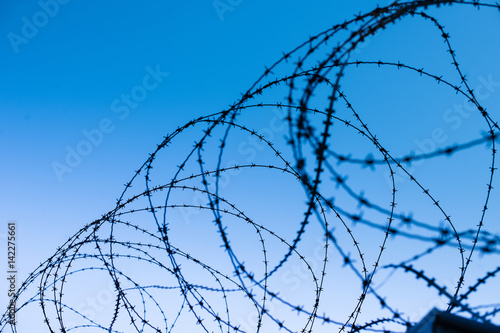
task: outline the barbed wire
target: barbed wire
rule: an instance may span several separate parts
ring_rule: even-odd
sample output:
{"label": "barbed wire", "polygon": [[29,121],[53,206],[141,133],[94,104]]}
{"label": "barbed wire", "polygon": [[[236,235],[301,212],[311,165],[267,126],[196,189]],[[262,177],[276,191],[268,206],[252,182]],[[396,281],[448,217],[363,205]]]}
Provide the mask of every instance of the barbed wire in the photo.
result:
{"label": "barbed wire", "polygon": [[[18,319],[39,315],[40,327],[51,332],[91,331],[122,332],[275,332],[281,330],[288,332],[403,332],[421,318],[409,315],[407,298],[426,292],[434,296],[450,312],[465,315],[477,321],[499,323],[500,305],[473,296],[493,292],[500,267],[494,263],[500,251],[500,234],[495,229],[498,215],[487,214],[493,197],[499,127],[492,112],[488,112],[470,85],[447,30],[430,12],[442,7],[500,10],[500,4],[485,2],[425,0],[393,3],[346,21],[312,37],[282,57],[265,71],[240,99],[226,110],[194,119],[166,136],[132,177],[117,200],[115,208],[79,230],[28,276],[16,293]],[[405,72],[406,77],[445,89],[451,96],[460,95],[477,110],[476,117],[484,122],[471,138],[460,136],[462,141],[419,153],[407,146],[401,150],[390,133],[380,136],[377,125],[369,126],[356,93],[341,88],[351,72],[367,67],[384,73]],[[406,17],[417,17],[434,27],[451,62],[451,72],[434,73],[418,66],[391,60],[352,60],[353,53],[363,42]],[[413,164],[445,159],[457,169],[462,168],[454,159],[473,156],[486,148],[490,155],[483,167],[488,177],[478,209],[478,223],[471,223],[468,218],[452,218],[448,212],[455,199],[438,184],[430,190],[428,177],[411,169]],[[100,307],[99,317],[76,304],[87,283],[92,287],[90,275],[111,282],[112,301]],[[255,128],[255,119],[273,112],[280,115],[279,123],[286,125],[285,141]],[[252,138],[255,147],[245,161],[232,160],[244,139]],[[0,319],[0,332],[17,332],[17,326],[9,323],[9,310]],[[359,187],[375,178],[384,178],[385,187],[376,184],[368,195]],[[185,157],[180,158],[169,151],[194,139],[193,147],[184,147]],[[491,268],[475,267],[472,261],[488,256]],[[410,183],[400,184],[396,175],[406,176]],[[469,174],[475,183],[485,175]],[[459,262],[459,273],[448,270]],[[411,194],[409,188],[419,190],[421,197]],[[377,105],[370,105],[372,114],[378,113]],[[287,284],[292,271],[294,288]],[[372,173],[366,178],[358,179],[363,172]],[[413,214],[399,206],[414,208]]]}

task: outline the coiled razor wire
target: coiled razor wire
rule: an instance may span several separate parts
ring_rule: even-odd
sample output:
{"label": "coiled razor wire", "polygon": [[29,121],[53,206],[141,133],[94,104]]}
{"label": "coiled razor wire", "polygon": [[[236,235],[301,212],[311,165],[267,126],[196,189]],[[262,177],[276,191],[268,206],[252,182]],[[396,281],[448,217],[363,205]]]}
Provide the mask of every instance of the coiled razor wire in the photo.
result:
{"label": "coiled razor wire", "polygon": [[[167,135],[127,184],[113,210],[80,229],[22,283],[16,295],[18,316],[39,324],[39,332],[360,332],[402,332],[419,320],[425,312],[411,313],[406,309],[424,293],[445,310],[484,322],[499,322],[498,278],[499,268],[498,198],[493,204],[499,125],[479,101],[460,64],[448,31],[429,11],[454,7],[499,11],[500,5],[486,2],[424,0],[390,4],[354,18],[314,36],[275,62],[229,109],[195,119]],[[472,116],[484,122],[471,137],[454,144],[418,152],[404,144],[404,139],[374,130],[365,119],[378,115],[377,105],[371,104],[369,114],[357,110],[361,102],[343,89],[342,82],[362,69],[375,70],[376,75],[401,75],[444,92],[445,99],[463,96],[476,111]],[[443,74],[393,60],[354,60],[363,42],[409,18],[417,18],[431,26],[443,42],[443,49],[426,51],[446,53],[452,70]],[[464,173],[473,181],[486,184],[471,216],[476,220],[448,214],[462,204],[448,197],[456,184],[446,179],[446,170],[432,168],[438,179],[427,176],[412,166],[440,160],[454,170],[479,152],[489,158],[478,159],[483,172]],[[280,115],[273,128],[286,128],[282,133],[257,130],[260,115]],[[109,288],[100,294],[100,303],[85,307],[80,301],[104,280]],[[6,311],[0,322],[0,332],[18,332]],[[236,149],[245,156],[245,161],[234,159]],[[475,259],[490,264],[474,268]],[[247,149],[246,140],[252,140],[254,149]],[[179,159],[176,144],[186,156]],[[384,174],[383,185],[374,180]],[[384,123],[395,127],[399,125],[388,120]]]}

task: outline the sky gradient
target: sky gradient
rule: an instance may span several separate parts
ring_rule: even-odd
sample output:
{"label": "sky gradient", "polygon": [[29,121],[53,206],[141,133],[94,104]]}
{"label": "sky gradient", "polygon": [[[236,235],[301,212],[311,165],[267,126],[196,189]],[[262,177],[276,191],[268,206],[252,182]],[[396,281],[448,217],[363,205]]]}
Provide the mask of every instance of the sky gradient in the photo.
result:
{"label": "sky gradient", "polygon": [[[3,224],[15,220],[18,226],[18,282],[22,280],[82,226],[95,220],[113,208],[124,187],[165,136],[192,119],[227,109],[261,76],[265,69],[311,36],[375,7],[376,1],[260,1],[151,1],[139,4],[131,1],[114,3],[42,0],[22,2],[4,1],[0,6],[0,64],[1,68],[0,91],[0,208]],[[412,152],[427,153],[452,144],[478,138],[484,126],[463,96],[455,95],[451,88],[392,69],[385,71],[367,65],[355,69],[347,68],[342,88],[377,134],[399,156]],[[496,60],[499,53],[500,15],[498,11],[457,7],[430,10],[448,30],[460,63],[478,97],[497,120],[500,100],[500,68]],[[368,61],[397,61],[457,80],[444,44],[433,26],[421,19],[408,17],[361,44],[352,57]],[[489,148],[485,146],[448,164],[446,157],[414,164],[412,171],[437,189],[439,198],[444,196],[462,228],[478,219],[488,175]],[[257,201],[261,210],[254,212],[255,220],[294,221],[291,231],[278,222],[275,227],[292,239],[306,198],[302,190],[285,177],[267,173],[256,181],[256,176],[232,177],[226,191],[250,210]],[[168,182],[173,172],[202,130],[200,126],[184,134],[158,162],[157,183]],[[242,115],[249,128],[264,129],[286,150],[281,111],[270,108],[261,114]],[[242,134],[237,134],[228,148],[228,162],[232,158],[241,163],[271,160],[273,156]],[[371,175],[368,167],[347,171],[353,186],[368,197],[377,197],[378,189],[390,190],[387,175],[382,172]],[[409,179],[398,178],[401,189],[401,212],[409,213],[422,208],[417,215],[419,219],[435,219],[436,226],[443,221],[425,208],[425,200],[413,194]],[[401,295],[408,316],[421,317],[432,306],[442,306],[443,302],[433,293],[417,295]],[[187,213],[189,222],[174,232],[182,243],[210,259],[210,250],[202,247],[203,232],[190,239],[182,238],[203,215]],[[362,141],[347,135],[337,142],[339,152],[364,158],[371,152]],[[303,279],[297,265],[284,272],[284,288],[299,299]],[[316,234],[304,240],[305,251],[314,259],[321,230],[320,224],[312,227]],[[491,207],[491,232],[499,232],[499,196],[493,191]],[[247,230],[242,228],[235,241],[242,245],[240,251],[253,259],[250,247],[243,246]],[[369,232],[359,229],[359,239],[373,246],[381,244]],[[93,292],[107,305],[110,291],[106,284]],[[407,254],[404,243],[393,245],[402,249],[389,255],[395,261]],[[346,295],[350,293],[349,277],[338,276],[337,284],[346,284]],[[282,102],[285,94],[279,89],[268,96]],[[259,199],[254,194],[270,183],[275,184]],[[355,210],[357,203],[339,197],[340,203]],[[490,268],[478,258],[478,272]],[[443,274],[442,282],[451,286],[456,283]],[[331,307],[342,312],[342,306],[332,301]],[[7,295],[2,291],[1,304],[7,304]],[[438,267],[439,263],[429,262],[427,268]],[[2,229],[1,245],[5,246],[5,233]],[[27,332],[41,326],[24,326]],[[240,317],[246,317],[247,310],[242,308]],[[284,75],[292,65],[276,75]],[[177,218],[187,219],[181,212]]]}

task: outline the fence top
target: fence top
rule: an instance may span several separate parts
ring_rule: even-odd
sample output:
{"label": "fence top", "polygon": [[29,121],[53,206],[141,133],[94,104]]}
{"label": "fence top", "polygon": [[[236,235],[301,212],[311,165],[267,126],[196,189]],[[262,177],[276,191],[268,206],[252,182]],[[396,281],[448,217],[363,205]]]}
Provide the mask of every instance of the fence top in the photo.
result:
{"label": "fence top", "polygon": [[487,323],[482,323],[454,315],[444,311],[439,311],[438,309],[434,308],[417,324],[407,330],[407,333],[500,333],[500,327]]}

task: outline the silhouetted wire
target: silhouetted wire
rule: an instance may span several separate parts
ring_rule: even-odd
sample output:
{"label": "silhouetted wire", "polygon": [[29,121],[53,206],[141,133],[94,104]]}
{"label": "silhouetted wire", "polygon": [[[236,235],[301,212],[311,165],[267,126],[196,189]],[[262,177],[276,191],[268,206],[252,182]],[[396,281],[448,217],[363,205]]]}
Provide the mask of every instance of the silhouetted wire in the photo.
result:
{"label": "silhouetted wire", "polygon": [[[498,323],[499,303],[479,304],[470,298],[499,275],[500,266],[488,270],[466,287],[465,279],[474,257],[499,255],[500,234],[484,229],[494,181],[499,125],[479,102],[462,69],[444,26],[425,10],[454,5],[499,10],[500,5],[487,2],[424,0],[393,3],[346,21],[310,38],[266,69],[256,82],[229,109],[192,120],[165,137],[125,186],[114,209],[82,228],[65,242],[24,281],[17,292],[17,315],[26,319],[26,313],[40,313],[43,320],[39,325],[50,332],[93,331],[120,332],[181,332],[198,330],[202,332],[319,332],[323,331],[376,332],[404,331],[421,318],[411,318],[400,309],[402,301],[388,296],[384,288],[402,277],[415,281],[447,302],[447,311],[466,315],[478,321]],[[403,70],[416,77],[447,87],[451,93],[463,95],[484,120],[486,130],[480,136],[428,152],[392,154],[388,145],[370,128],[341,84],[347,69],[364,68]],[[463,228],[454,222],[438,198],[410,168],[413,163],[467,154],[480,147],[490,148],[489,180],[485,190],[479,223]],[[419,67],[392,61],[352,60],[353,52],[367,39],[407,16],[416,16],[433,25],[442,39],[460,83]],[[276,229],[283,228],[269,221],[256,221],[225,193],[222,177],[238,172],[262,172],[271,178],[282,177],[290,183],[301,187],[306,199],[299,225],[287,224],[286,229],[296,233],[293,237],[281,235]],[[113,289],[113,299],[103,319],[85,313],[65,295],[79,289],[78,277],[92,273],[108,277]],[[399,186],[395,174],[406,175],[410,181],[438,211],[445,226],[397,210]],[[197,211],[196,221],[213,225],[218,236],[190,248],[178,248],[172,228],[183,227],[175,211]],[[284,111],[283,123],[287,125],[286,145],[291,153],[280,152],[278,139],[269,138],[239,119],[260,109],[271,109]],[[390,202],[387,207],[379,203],[379,195],[371,197],[358,190],[348,172],[360,167],[375,171],[383,167],[388,171]],[[253,138],[274,156],[265,161],[223,165],[238,132]],[[343,307],[345,314],[330,310],[332,296],[323,296],[329,290],[345,287],[331,282],[330,266],[335,268],[335,275],[353,274],[360,288]],[[157,182],[156,178],[165,175],[155,161],[183,135],[194,130],[199,134],[184,158],[169,155],[169,165],[177,165],[168,182]],[[458,281],[452,286],[439,279],[434,267],[425,266],[429,257],[441,258],[451,248],[460,262]],[[354,146],[348,154],[341,153],[333,142],[334,124],[360,136],[374,149],[363,158]],[[310,292],[311,297],[298,304],[292,292],[283,291],[283,274],[298,261],[306,269],[301,288]],[[306,246],[301,246],[317,221],[322,229],[320,266],[309,259]],[[404,260],[394,259],[385,253],[393,240],[414,241],[422,245]],[[372,250],[368,259],[363,251],[363,244],[353,230],[358,224],[380,235],[378,250]],[[255,233],[257,244],[245,253],[234,241],[239,228],[250,227]],[[211,242],[218,243],[225,254],[216,260],[194,253]],[[285,102],[268,102],[265,95],[286,86]],[[18,332],[6,311],[0,321],[0,332]],[[244,309],[256,319],[249,324],[236,315]],[[188,200],[185,193],[201,196],[207,200],[204,205]],[[321,95],[325,90],[329,92],[324,104],[318,106],[315,94]],[[358,204],[357,209],[343,203],[346,198]],[[276,206],[288,200],[285,194],[275,201]],[[336,112],[343,104],[350,116]],[[284,70],[286,74],[272,79],[273,73]],[[143,284],[144,274],[155,281]],[[255,269],[254,259],[262,266]],[[336,46],[327,45],[335,40]]]}

